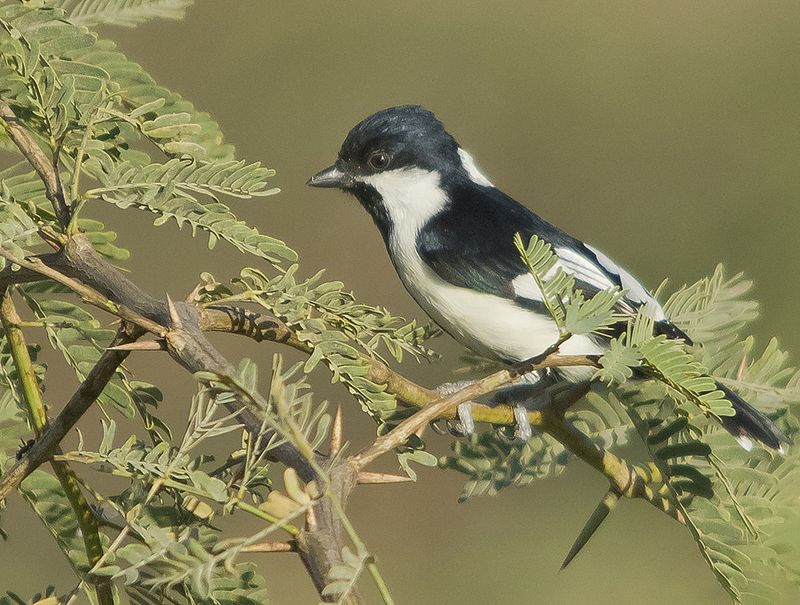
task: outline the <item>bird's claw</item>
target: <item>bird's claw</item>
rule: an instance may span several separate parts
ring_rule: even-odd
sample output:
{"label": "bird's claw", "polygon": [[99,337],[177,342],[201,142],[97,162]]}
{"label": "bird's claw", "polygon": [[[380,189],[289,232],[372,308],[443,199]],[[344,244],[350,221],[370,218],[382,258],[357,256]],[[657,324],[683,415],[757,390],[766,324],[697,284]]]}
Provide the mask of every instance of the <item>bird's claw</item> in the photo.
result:
{"label": "bird's claw", "polygon": [[472,406],[471,402],[465,402],[458,405],[457,412],[459,420],[461,431],[464,435],[469,436],[475,432],[475,424],[472,412]]}
{"label": "bird's claw", "polygon": [[[459,405],[457,409],[458,419],[439,420],[435,420],[430,423],[431,428],[438,434],[443,435],[447,434],[457,437],[471,436],[475,431],[475,425],[471,410],[471,403],[467,402]],[[439,396],[448,396],[474,383],[473,380],[445,383],[437,386],[435,390]]]}
{"label": "bird's claw", "polygon": [[532,429],[528,415],[528,411],[523,405],[516,405],[513,409],[516,426],[514,435],[517,440],[524,442],[528,441],[532,436]]}
{"label": "bird's claw", "polygon": [[460,404],[458,410],[458,419],[438,419],[431,421],[430,426],[433,431],[440,435],[448,435],[459,438],[472,435],[475,431],[475,427],[470,408],[472,404]]}
{"label": "bird's claw", "polygon": [[[471,402],[465,402],[458,405],[457,410],[457,419],[442,420],[435,420],[430,423],[431,428],[438,434],[442,435],[449,434],[456,437],[472,436],[476,431]],[[528,409],[523,405],[518,403],[512,406],[515,422],[513,437],[504,431],[500,432],[501,437],[510,442],[527,442],[532,436],[533,432],[528,416]],[[531,397],[529,392],[532,388],[540,390],[542,388],[534,384],[523,384],[504,392],[502,398],[496,398],[491,402],[497,405],[503,403],[510,404],[515,398],[518,402],[520,396]],[[437,393],[444,396],[449,395],[470,385],[472,381],[445,383],[436,388]],[[513,389],[514,398],[509,401],[509,395]]]}
{"label": "bird's claw", "polygon": [[513,411],[515,423],[512,433],[510,426],[500,427],[496,432],[496,436],[503,442],[513,445],[527,442],[533,435],[532,427],[529,420],[527,408],[519,404],[513,406]]}
{"label": "bird's claw", "polygon": [[475,431],[475,425],[471,410],[471,403],[462,403],[457,408],[458,419],[437,419],[431,422],[430,425],[433,431],[440,435],[449,435],[455,437],[464,437],[471,436]]}

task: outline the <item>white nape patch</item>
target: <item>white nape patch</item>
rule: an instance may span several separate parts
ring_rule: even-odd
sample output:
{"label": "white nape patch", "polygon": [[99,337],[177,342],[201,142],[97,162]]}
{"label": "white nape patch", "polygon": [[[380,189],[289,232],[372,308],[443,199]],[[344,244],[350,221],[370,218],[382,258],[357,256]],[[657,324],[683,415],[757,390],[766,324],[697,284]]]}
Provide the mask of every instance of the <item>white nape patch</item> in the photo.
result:
{"label": "white nape patch", "polygon": [[493,187],[492,182],[484,175],[480,171],[477,167],[473,158],[466,150],[459,148],[458,153],[462,163],[462,166],[469,176],[472,181],[477,184],[482,186]]}
{"label": "white nape patch", "polygon": [[783,456],[785,456],[786,452],[786,448],[785,448],[784,444],[780,444],[777,451]]}
{"label": "white nape patch", "polygon": [[735,436],[735,439],[742,448],[749,452],[752,450],[754,444],[752,440],[748,437],[744,435]]}

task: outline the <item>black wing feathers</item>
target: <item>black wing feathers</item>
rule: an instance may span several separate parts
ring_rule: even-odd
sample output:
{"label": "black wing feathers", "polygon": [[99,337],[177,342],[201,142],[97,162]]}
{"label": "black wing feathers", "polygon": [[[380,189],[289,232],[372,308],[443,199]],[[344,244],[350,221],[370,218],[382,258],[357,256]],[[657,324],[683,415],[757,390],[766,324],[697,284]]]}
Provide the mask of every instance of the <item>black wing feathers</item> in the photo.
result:
{"label": "black wing feathers", "polygon": [[[513,243],[514,236],[518,231],[525,242],[534,234],[556,248],[569,248],[587,257],[617,285],[621,285],[619,276],[609,272],[597,262],[595,254],[581,242],[565,233],[497,189],[491,188],[471,188],[463,185],[448,188],[451,205],[424,226],[417,238],[418,251],[422,259],[441,278],[448,283],[513,300],[522,306],[545,309],[538,302],[515,296],[512,280],[527,272]],[[583,281],[576,274],[576,285],[589,298],[599,291],[597,287]]]}

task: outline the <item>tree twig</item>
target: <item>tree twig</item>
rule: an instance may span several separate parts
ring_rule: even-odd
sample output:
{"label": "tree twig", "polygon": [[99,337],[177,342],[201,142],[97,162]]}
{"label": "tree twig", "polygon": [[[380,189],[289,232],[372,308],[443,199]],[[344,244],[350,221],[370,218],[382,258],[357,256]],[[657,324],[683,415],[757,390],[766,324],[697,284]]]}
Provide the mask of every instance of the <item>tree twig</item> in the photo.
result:
{"label": "tree twig", "polygon": [[[48,422],[42,395],[35,373],[34,368],[22,330],[18,326],[21,320],[13,302],[10,291],[1,292],[0,317],[12,355],[25,400],[28,406],[30,419],[37,437],[47,430]],[[92,566],[103,557],[103,546],[100,536],[97,520],[82,492],[74,472],[66,462],[51,459],[51,466],[69,501],[74,513],[83,538],[88,562]],[[100,605],[114,605],[113,588],[108,578],[102,577],[88,579],[95,591]]]}
{"label": "tree twig", "polygon": [[16,257],[0,247],[0,255],[10,262],[62,284],[80,296],[85,302],[118,316],[123,319],[155,334],[162,335],[167,331],[165,327],[123,304],[120,304],[109,299],[93,288],[63,273],[44,263],[41,258],[37,257],[22,259]]}
{"label": "tree twig", "polygon": [[62,228],[66,227],[69,222],[70,215],[69,210],[63,195],[63,191],[57,174],[52,164],[33,137],[24,127],[8,103],[0,98],[0,118],[9,137],[15,144],[26,158],[44,183],[46,196],[51,203]]}
{"label": "tree twig", "polygon": [[[12,490],[19,486],[22,480],[52,456],[63,439],[79,419],[95,401],[129,353],[125,351],[105,351],[87,376],[56,418],[49,424],[48,428],[25,455],[0,477],[0,500],[6,498]],[[144,333],[140,328],[123,326],[115,342],[132,342]]]}

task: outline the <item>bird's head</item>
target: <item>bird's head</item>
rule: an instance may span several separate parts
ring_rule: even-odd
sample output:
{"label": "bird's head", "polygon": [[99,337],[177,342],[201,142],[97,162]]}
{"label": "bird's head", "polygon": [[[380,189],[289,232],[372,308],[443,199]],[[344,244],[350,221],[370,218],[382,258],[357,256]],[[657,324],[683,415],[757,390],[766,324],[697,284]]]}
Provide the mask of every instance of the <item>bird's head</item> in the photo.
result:
{"label": "bird's head", "polygon": [[335,163],[311,177],[307,182],[308,186],[338,188],[356,196],[382,228],[387,221],[398,218],[400,208],[405,217],[409,214],[428,215],[442,205],[442,186],[464,180],[482,186],[490,186],[489,181],[478,171],[469,155],[458,144],[432,112],[418,105],[403,105],[382,110],[364,119],[350,131],[342,145]]}

